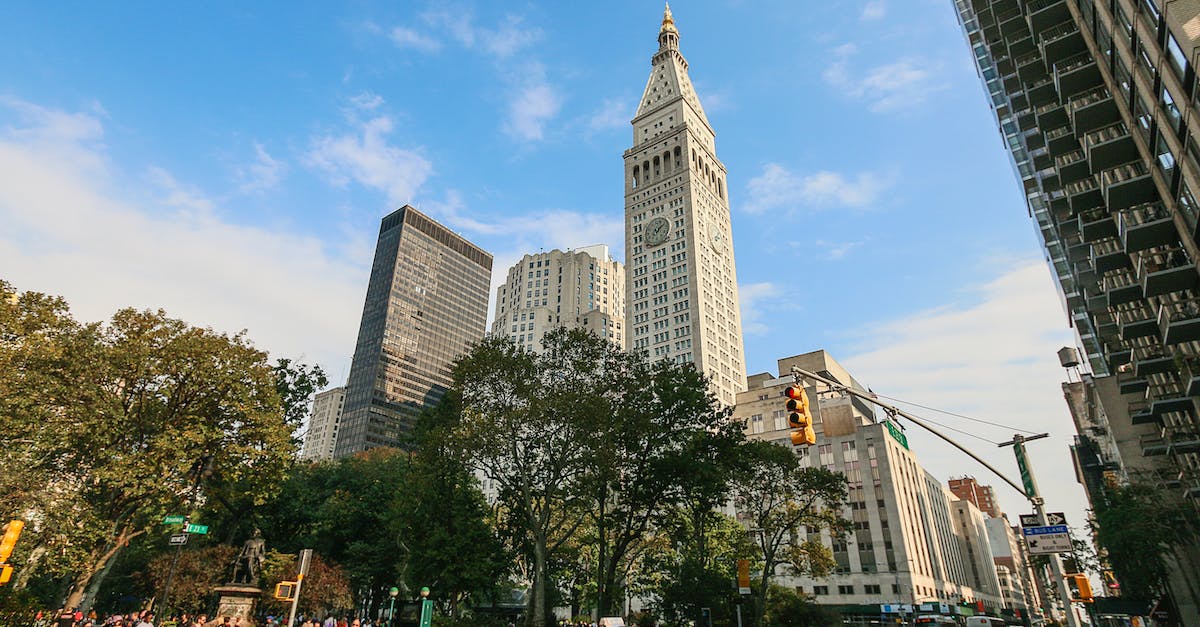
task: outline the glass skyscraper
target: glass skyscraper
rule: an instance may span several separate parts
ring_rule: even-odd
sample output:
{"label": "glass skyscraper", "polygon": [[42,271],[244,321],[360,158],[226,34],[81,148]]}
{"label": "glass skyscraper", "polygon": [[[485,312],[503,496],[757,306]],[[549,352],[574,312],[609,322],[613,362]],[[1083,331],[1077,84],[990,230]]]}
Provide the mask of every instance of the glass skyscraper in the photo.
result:
{"label": "glass skyscraper", "polygon": [[397,446],[423,407],[437,402],[450,383],[451,362],[485,334],[492,262],[491,255],[407,204],[382,220],[346,392],[346,398],[334,453],[337,458],[378,446]]}

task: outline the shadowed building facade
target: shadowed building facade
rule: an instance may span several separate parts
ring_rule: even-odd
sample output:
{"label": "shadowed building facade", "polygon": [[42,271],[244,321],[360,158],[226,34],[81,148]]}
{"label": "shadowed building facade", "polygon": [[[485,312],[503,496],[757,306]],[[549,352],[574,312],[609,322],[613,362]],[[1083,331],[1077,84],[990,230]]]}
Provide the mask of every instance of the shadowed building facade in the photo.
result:
{"label": "shadowed building facade", "polygon": [[450,383],[450,364],[485,334],[492,261],[491,255],[410,206],[405,206],[382,219],[356,346],[347,383],[346,398],[334,453],[337,458],[378,446],[397,446],[423,407],[436,403]]}

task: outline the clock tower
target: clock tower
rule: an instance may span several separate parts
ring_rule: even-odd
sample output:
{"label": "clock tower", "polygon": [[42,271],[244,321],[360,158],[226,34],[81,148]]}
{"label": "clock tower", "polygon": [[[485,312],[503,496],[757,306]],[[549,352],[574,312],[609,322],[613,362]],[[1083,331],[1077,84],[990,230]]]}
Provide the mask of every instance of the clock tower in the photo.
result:
{"label": "clock tower", "polygon": [[688,63],[679,51],[679,34],[667,5],[658,37],[659,48],[652,58],[651,72],[633,122],[633,146],[624,153],[625,175],[626,322],[630,349],[647,352],[652,358],[693,363],[712,380],[712,390],[723,405],[734,406],[736,393],[745,389],[745,366],[725,167],[716,157],[713,131],[688,76]]}

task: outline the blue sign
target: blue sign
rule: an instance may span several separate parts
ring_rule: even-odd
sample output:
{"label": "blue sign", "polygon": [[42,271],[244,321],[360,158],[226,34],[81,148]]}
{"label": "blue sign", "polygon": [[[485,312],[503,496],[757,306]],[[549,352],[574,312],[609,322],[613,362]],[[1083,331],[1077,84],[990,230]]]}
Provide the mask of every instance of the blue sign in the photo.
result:
{"label": "blue sign", "polygon": [[1054,525],[1052,526],[1028,527],[1023,528],[1022,531],[1025,536],[1060,534],[1068,534],[1069,532],[1067,525]]}

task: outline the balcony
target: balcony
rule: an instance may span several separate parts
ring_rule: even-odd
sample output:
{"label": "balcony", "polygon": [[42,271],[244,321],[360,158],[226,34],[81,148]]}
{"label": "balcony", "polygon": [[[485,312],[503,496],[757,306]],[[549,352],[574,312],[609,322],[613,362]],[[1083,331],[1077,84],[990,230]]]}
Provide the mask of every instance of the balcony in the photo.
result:
{"label": "balcony", "polygon": [[1050,102],[1058,100],[1058,95],[1056,83],[1053,78],[1047,78],[1027,86],[1025,90],[1029,104],[1033,106],[1040,106]]}
{"label": "balcony", "polygon": [[1104,274],[1123,267],[1132,267],[1129,255],[1125,253],[1119,242],[1115,238],[1096,242],[1090,244],[1090,256],[1093,267],[1097,273]]}
{"label": "balcony", "polygon": [[1116,211],[1137,205],[1148,203],[1158,200],[1158,194],[1148,168],[1140,161],[1135,161],[1101,172],[1101,185],[1103,189],[1105,201],[1109,210]]}
{"label": "balcony", "polygon": [[1134,368],[1135,376],[1139,378],[1147,378],[1153,375],[1164,374],[1175,370],[1174,358],[1163,354],[1160,348],[1155,348],[1152,353],[1142,358],[1134,360]]}
{"label": "balcony", "polygon": [[1007,48],[1010,54],[1015,58],[1021,57],[1038,49],[1037,45],[1032,35],[1025,35],[1020,33],[1013,38],[1007,41]]}
{"label": "balcony", "polygon": [[1119,111],[1107,87],[1103,86],[1072,97],[1069,103],[1069,108],[1071,120],[1077,133],[1084,134],[1120,121]]}
{"label": "balcony", "polygon": [[1138,300],[1143,298],[1142,287],[1133,272],[1126,269],[1106,275],[1102,282],[1103,288],[1107,298],[1107,306],[1111,308]]}
{"label": "balcony", "polygon": [[1118,379],[1119,391],[1122,394],[1144,394],[1148,387],[1148,383],[1147,379],[1138,377],[1131,375],[1123,375],[1126,377]]}
{"label": "balcony", "polygon": [[1183,301],[1164,302],[1159,308],[1158,321],[1161,336],[1165,344],[1171,345],[1186,342],[1200,340],[1200,299],[1191,299]]}
{"label": "balcony", "polygon": [[1070,152],[1079,148],[1079,144],[1073,130],[1068,123],[1045,131],[1045,144],[1050,153],[1055,155]]}
{"label": "balcony", "polygon": [[1072,212],[1077,213],[1082,213],[1101,206],[1104,200],[1103,192],[1092,176],[1067,185],[1063,186]]}
{"label": "balcony", "polygon": [[1052,101],[1034,109],[1036,125],[1041,128],[1046,129],[1051,129],[1066,125],[1069,123],[1066,107],[1057,101]]}
{"label": "balcony", "polygon": [[1180,373],[1184,386],[1185,393],[1189,396],[1195,397],[1200,396],[1200,358],[1188,356],[1180,358]]}
{"label": "balcony", "polygon": [[1069,18],[1068,19],[1040,33],[1040,47],[1042,55],[1046,63],[1053,64],[1066,58],[1087,51],[1086,44],[1078,28],[1073,20]]}
{"label": "balcony", "polygon": [[1142,455],[1147,457],[1167,454],[1168,444],[1160,434],[1144,434],[1138,437],[1142,452]]}
{"label": "balcony", "polygon": [[1064,185],[1077,181],[1090,175],[1090,167],[1086,159],[1085,153],[1081,150],[1075,150],[1055,157],[1054,163],[1059,175],[1059,181]]}
{"label": "balcony", "polygon": [[1065,100],[1074,95],[1102,85],[1102,78],[1095,59],[1087,52],[1054,63],[1054,80],[1060,100]]}
{"label": "balcony", "polygon": [[1150,404],[1146,401],[1136,401],[1129,404],[1129,411],[1132,424],[1149,424],[1157,422],[1150,408]]}
{"label": "balcony", "polygon": [[1158,391],[1152,396],[1148,393],[1148,399],[1151,404],[1151,410],[1156,418],[1161,418],[1168,414],[1184,412],[1192,413],[1196,409],[1191,397],[1186,396],[1180,384],[1173,383]]}
{"label": "balcony", "polygon": [[1016,59],[1017,74],[1023,82],[1028,83],[1034,82],[1043,79],[1049,75],[1046,64],[1038,50]]}
{"label": "balcony", "polygon": [[[1053,166],[1054,162],[1048,150],[1044,145],[1044,140],[1043,145],[1036,148],[1029,149],[1027,154],[1030,156],[1035,170],[1042,170]],[[1039,137],[1039,135],[1031,135],[1031,137]]]}
{"label": "balcony", "polygon": [[1132,303],[1116,308],[1115,317],[1121,338],[1126,341],[1149,336],[1157,336],[1158,332],[1157,320],[1154,310],[1143,301],[1137,301]]}
{"label": "balcony", "polygon": [[1016,40],[1024,36],[1028,36],[1029,32],[1028,24],[1018,8],[1014,10],[1003,14],[997,15],[996,19],[1002,36],[1008,40]]}
{"label": "balcony", "polygon": [[1091,242],[1106,238],[1117,236],[1116,225],[1110,213],[1104,207],[1096,210],[1083,213],[1078,217],[1079,229],[1083,241]]}
{"label": "balcony", "polygon": [[1117,123],[1086,134],[1083,139],[1083,146],[1089,162],[1094,173],[1110,169],[1118,165],[1135,161],[1140,158],[1133,139],[1130,134],[1127,126],[1123,123]]}
{"label": "balcony", "polygon": [[1027,107],[1017,111],[1015,114],[1018,126],[1021,131],[1030,131],[1037,128],[1038,124],[1034,109]]}
{"label": "balcony", "polygon": [[1034,34],[1040,33],[1066,20],[1072,19],[1065,0],[1034,0],[1025,5],[1026,14],[1028,15],[1030,28]]}
{"label": "balcony", "polygon": [[1117,224],[1118,234],[1126,251],[1130,253],[1172,243],[1178,241],[1178,234],[1172,217],[1161,203],[1156,202],[1130,207],[1117,213]]}
{"label": "balcony", "polygon": [[1176,454],[1192,453],[1200,451],[1200,433],[1195,428],[1181,426],[1167,425],[1162,427],[1161,432],[1161,437],[1169,446],[1169,453]]}
{"label": "balcony", "polygon": [[1159,296],[1174,292],[1179,292],[1196,287],[1199,277],[1196,266],[1181,246],[1156,253],[1145,253],[1137,260],[1136,271],[1146,297]]}

